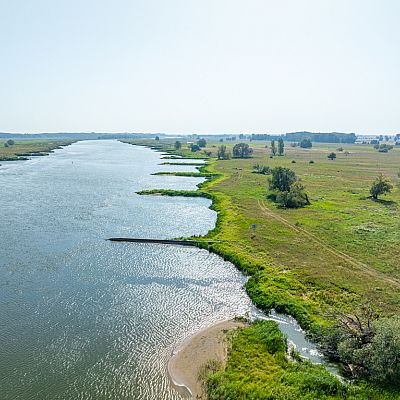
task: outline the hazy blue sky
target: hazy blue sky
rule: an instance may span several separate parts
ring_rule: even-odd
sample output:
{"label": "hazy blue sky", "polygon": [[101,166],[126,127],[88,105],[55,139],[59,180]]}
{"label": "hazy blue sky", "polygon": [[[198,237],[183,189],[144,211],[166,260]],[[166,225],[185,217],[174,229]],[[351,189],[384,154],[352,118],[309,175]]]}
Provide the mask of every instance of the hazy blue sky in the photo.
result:
{"label": "hazy blue sky", "polygon": [[144,0],[0,0],[0,131],[17,132],[58,131],[98,131],[119,132],[126,131],[186,133],[225,132],[284,132],[297,130],[340,131],[363,133],[400,133],[400,0],[378,0]]}

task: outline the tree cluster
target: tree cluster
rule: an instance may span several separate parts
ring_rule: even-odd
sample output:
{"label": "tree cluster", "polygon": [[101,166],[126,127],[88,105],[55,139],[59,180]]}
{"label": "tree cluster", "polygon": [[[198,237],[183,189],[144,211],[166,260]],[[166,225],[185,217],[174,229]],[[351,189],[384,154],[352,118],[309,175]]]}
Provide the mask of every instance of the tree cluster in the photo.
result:
{"label": "tree cluster", "polygon": [[348,373],[355,378],[368,379],[384,385],[388,384],[395,386],[400,384],[400,316],[380,317],[369,305],[363,304],[355,314],[335,313],[333,316],[336,323],[324,333],[321,339],[324,350],[334,359],[339,360],[347,366]]}
{"label": "tree cluster", "polygon": [[312,148],[312,142],[310,138],[305,138],[300,141],[299,146],[302,148]]}
{"label": "tree cluster", "polygon": [[220,160],[226,160],[230,158],[230,154],[227,150],[227,147],[224,145],[222,145],[218,147],[217,154],[217,158]]}
{"label": "tree cluster", "polygon": [[253,172],[259,174],[266,175],[270,173],[270,167],[265,165],[264,165],[257,164],[253,165]]}
{"label": "tree cluster", "polygon": [[276,167],[270,170],[271,176],[269,179],[269,188],[270,192],[268,197],[273,200],[282,207],[289,208],[299,208],[310,204],[307,193],[305,191],[304,187],[297,177],[294,171],[288,168],[282,167]]}
{"label": "tree cluster", "polygon": [[233,157],[236,158],[249,158],[253,152],[252,147],[251,149],[247,143],[237,143],[233,148]]}

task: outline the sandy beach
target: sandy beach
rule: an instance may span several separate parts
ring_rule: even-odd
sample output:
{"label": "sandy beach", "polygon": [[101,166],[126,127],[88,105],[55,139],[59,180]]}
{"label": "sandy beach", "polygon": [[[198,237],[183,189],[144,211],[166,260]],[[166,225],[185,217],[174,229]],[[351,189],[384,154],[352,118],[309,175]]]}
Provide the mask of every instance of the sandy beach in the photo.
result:
{"label": "sandy beach", "polygon": [[168,371],[173,384],[180,392],[194,399],[205,399],[206,397],[202,385],[198,378],[200,368],[209,360],[215,360],[225,364],[227,353],[226,332],[229,330],[245,326],[243,322],[231,320],[218,323],[188,338],[178,350],[171,358],[168,364]]}

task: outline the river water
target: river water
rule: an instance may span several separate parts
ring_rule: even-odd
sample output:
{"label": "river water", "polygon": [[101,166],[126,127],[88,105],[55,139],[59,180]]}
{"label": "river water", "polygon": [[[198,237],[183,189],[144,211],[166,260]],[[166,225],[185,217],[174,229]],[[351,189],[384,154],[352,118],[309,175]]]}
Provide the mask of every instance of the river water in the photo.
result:
{"label": "river water", "polygon": [[30,399],[40,400],[51,399],[181,399],[180,395],[171,387],[166,368],[171,353],[190,335],[215,322],[255,311],[243,289],[245,279],[231,264],[204,250],[175,246],[108,242],[107,237],[134,237],[166,238],[204,234],[214,226],[217,214],[209,209],[210,200],[198,198],[139,196],[136,191],[155,188],[194,189],[201,179],[195,178],[150,175],[156,171],[195,170],[189,166],[160,166],[160,154],[146,148],[133,146],[115,141],[82,141],[57,151],[47,157],[40,157],[24,162],[4,163],[0,168],[0,391],[0,398],[5,400]]}

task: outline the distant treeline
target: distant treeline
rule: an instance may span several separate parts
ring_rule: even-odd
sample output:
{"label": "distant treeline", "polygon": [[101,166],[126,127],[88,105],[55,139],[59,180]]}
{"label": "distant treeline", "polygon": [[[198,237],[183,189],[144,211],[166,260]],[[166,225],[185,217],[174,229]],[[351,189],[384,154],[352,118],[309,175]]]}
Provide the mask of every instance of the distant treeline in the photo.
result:
{"label": "distant treeline", "polygon": [[287,141],[299,142],[306,138],[310,138],[314,142],[337,143],[355,143],[356,139],[356,133],[341,133],[337,132],[325,133],[317,133],[304,131],[302,132],[298,132],[286,133],[285,135],[265,134],[252,134],[251,137],[252,140],[278,140],[280,137]]}
{"label": "distant treeline", "polygon": [[78,133],[80,132],[74,133],[63,132],[57,133],[35,133],[31,134],[21,133],[4,133],[0,132],[0,139],[14,139],[21,140],[44,139],[64,139],[62,140],[68,139],[79,140],[86,139],[84,140],[93,139],[122,139],[151,138],[155,138],[156,136],[163,137],[165,134],[155,134],[133,133],[112,133],[96,132],[84,133],[86,132]]}

